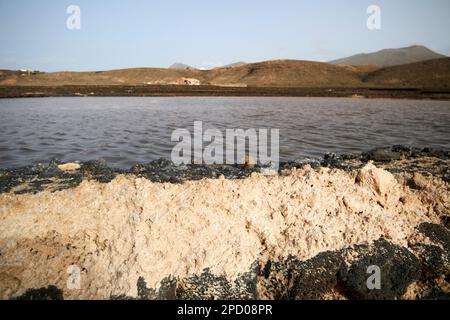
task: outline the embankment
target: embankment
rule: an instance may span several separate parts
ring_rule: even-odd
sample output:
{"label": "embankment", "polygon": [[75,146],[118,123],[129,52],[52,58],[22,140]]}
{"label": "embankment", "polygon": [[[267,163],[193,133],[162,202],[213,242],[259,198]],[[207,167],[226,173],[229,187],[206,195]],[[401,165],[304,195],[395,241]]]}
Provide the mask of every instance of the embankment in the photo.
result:
{"label": "embankment", "polygon": [[[189,173],[189,168],[175,168],[168,163],[159,162],[151,166],[137,166],[130,171],[116,172],[91,164],[82,164],[77,172],[58,172],[57,166],[36,169],[25,174],[19,170],[3,170],[0,174],[2,189],[0,195],[0,297],[4,299],[21,298],[109,299],[114,298],[159,299],[228,298],[245,299],[411,299],[449,297],[450,255],[448,153],[405,154],[405,149],[391,149],[367,154],[365,158],[328,156],[319,164],[298,162],[285,165],[276,176],[264,176],[252,167],[239,176],[237,167],[217,170],[205,168]],[[367,286],[367,267],[377,265],[381,271],[381,290],[369,290]],[[67,285],[69,279],[68,268],[74,265],[80,270],[80,286],[77,290]],[[364,161],[368,158],[378,158],[380,162]]]}

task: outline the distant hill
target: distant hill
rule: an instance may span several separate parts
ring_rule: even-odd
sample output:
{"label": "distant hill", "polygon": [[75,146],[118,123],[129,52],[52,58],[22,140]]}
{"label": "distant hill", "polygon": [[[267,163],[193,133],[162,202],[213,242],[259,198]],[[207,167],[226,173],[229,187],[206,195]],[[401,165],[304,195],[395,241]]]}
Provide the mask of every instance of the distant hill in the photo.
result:
{"label": "distant hill", "polygon": [[241,62],[238,62],[230,64],[223,66],[225,68],[232,68],[241,66],[246,64],[248,63],[244,62],[240,61]]}
{"label": "distant hill", "polygon": [[441,59],[437,59],[419,62],[410,64],[388,67],[376,70],[368,74],[362,81],[380,86],[397,87],[433,88],[442,89],[446,89],[450,88],[450,58],[445,58]]}
{"label": "distant hill", "polygon": [[230,85],[232,84],[254,86],[291,87],[312,86],[346,86],[359,85],[361,82],[357,75],[353,72],[341,67],[325,63],[308,61],[294,60],[275,60],[246,64],[231,68],[224,67],[211,70],[207,76],[211,84],[218,85]]}
{"label": "distant hill", "polygon": [[296,60],[278,60],[244,64],[234,67],[223,67],[210,70],[155,68],[139,68],[89,72],[47,72],[31,73],[18,71],[0,70],[0,86],[63,86],[75,85],[79,86],[116,85],[120,86],[151,85],[177,85],[185,83],[185,78],[197,79],[202,85],[211,85],[231,87],[285,87],[322,88],[345,87],[349,88],[370,87],[405,88],[450,88],[450,58],[443,58],[396,66],[382,67],[375,65],[336,65],[327,63]]}
{"label": "distant hill", "polygon": [[374,53],[360,54],[345,58],[336,60],[330,62],[331,64],[348,65],[371,65],[390,66],[406,64],[442,58],[447,57],[437,53],[423,46],[416,46],[418,45],[404,48],[394,49],[385,49]]}
{"label": "distant hill", "polygon": [[18,73],[11,73],[0,78],[0,85],[44,85],[48,86],[69,85],[108,85],[177,84],[181,78],[196,78],[203,84],[226,86],[263,86],[286,87],[317,86],[353,86],[362,84],[357,73],[342,67],[319,62],[292,60],[277,60],[254,63],[233,67],[225,67],[208,70],[187,69],[139,68],[92,72],[65,72],[43,73],[27,76],[22,76]]}
{"label": "distant hill", "polygon": [[120,69],[107,71],[87,72],[61,72],[41,73],[33,75],[24,75],[19,72],[4,73],[3,77],[0,73],[0,85],[37,86],[83,85],[164,85],[177,84],[181,78],[195,78],[204,80],[204,72],[197,70],[177,69],[155,68],[132,68],[130,69]]}
{"label": "distant hill", "polygon": [[181,63],[176,63],[172,64],[169,68],[170,69],[182,70],[186,70],[197,69],[195,68],[194,68],[188,65]]}

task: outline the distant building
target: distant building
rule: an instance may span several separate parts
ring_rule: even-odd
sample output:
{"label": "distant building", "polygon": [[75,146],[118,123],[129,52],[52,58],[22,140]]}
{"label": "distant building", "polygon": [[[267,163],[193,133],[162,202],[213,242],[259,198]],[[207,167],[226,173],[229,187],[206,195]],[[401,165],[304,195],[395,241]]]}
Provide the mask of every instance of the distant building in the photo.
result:
{"label": "distant building", "polygon": [[187,85],[197,86],[201,85],[201,84],[200,80],[193,78],[179,78],[177,82],[178,84]]}
{"label": "distant building", "polygon": [[39,73],[39,71],[28,69],[20,69],[19,71],[23,74],[25,74],[29,75],[34,74],[32,75]]}

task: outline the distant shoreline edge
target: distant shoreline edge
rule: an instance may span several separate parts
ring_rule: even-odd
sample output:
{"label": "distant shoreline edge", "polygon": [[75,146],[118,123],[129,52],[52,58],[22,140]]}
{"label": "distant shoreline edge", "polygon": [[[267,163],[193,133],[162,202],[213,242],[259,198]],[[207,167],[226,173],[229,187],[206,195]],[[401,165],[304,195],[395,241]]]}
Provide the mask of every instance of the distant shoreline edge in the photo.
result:
{"label": "distant shoreline edge", "polygon": [[383,87],[368,88],[346,87],[315,87],[311,88],[299,87],[228,87],[205,85],[196,86],[174,85],[100,85],[96,86],[88,85],[67,85],[62,86],[0,86],[0,98],[52,97],[166,97],[183,97],[198,96],[196,97],[221,96],[226,97],[230,96],[243,97],[324,97],[347,98],[378,98],[411,99],[450,100],[450,89],[399,88]]}

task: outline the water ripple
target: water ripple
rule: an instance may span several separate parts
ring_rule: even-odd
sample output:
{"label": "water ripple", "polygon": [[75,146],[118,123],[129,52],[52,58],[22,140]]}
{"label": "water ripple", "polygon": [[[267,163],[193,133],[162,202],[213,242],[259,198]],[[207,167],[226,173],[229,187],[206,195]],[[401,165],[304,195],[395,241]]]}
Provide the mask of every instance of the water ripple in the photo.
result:
{"label": "water ripple", "polygon": [[175,143],[171,142],[171,132],[178,128],[185,128],[193,132],[193,121],[203,121],[203,128],[233,129],[264,128],[280,129],[280,150],[281,160],[291,160],[301,157],[318,157],[327,152],[363,152],[375,147],[398,144],[408,144],[419,147],[450,148],[450,103],[442,101],[381,100],[367,100],[316,98],[223,98],[219,97],[207,98],[184,97],[167,98],[50,98],[0,99],[0,167],[13,167],[27,165],[36,162],[48,162],[53,156],[65,161],[81,161],[103,158],[113,167],[128,167],[134,163],[150,161],[162,157],[169,158]]}

